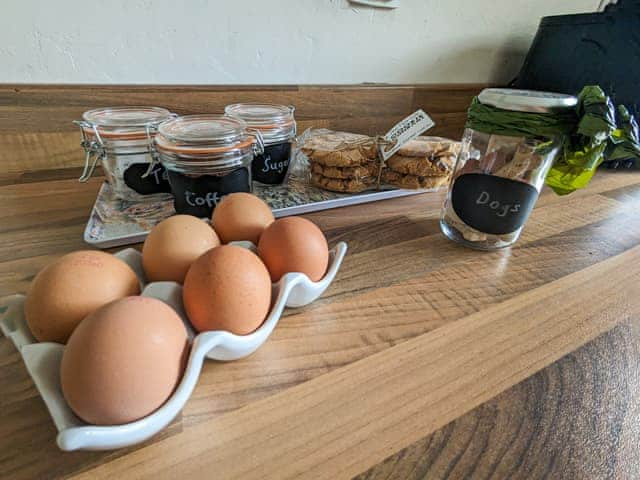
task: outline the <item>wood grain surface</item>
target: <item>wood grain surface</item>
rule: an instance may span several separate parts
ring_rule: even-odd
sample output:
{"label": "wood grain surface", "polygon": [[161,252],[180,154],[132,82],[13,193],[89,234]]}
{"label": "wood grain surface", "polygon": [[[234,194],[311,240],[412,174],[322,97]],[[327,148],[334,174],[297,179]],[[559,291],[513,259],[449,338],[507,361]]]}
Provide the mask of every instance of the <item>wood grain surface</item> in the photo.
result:
{"label": "wood grain surface", "polygon": [[[104,478],[125,474],[157,478],[189,477],[215,471],[221,478],[297,478],[302,475],[327,478],[348,477],[384,459],[389,451],[395,451],[420,438],[422,433],[434,431],[557,359],[609,329],[621,319],[627,320],[640,314],[640,303],[634,300],[640,292],[640,250],[639,246],[622,254],[437,329],[432,335],[422,335],[347,366],[197,426],[88,472],[83,478]],[[153,453],[155,461],[145,461]],[[609,280],[602,286],[603,276]]]}
{"label": "wood grain surface", "polygon": [[[164,432],[140,446],[111,452],[60,452],[55,445],[56,429],[11,342],[0,337],[0,479],[77,477],[88,478],[348,478],[373,479],[462,478],[640,479],[640,322],[639,318],[640,262],[640,172],[599,173],[589,188],[564,198],[544,191],[516,247],[493,253],[470,251],[445,240],[438,227],[443,191],[306,215],[322,228],[330,242],[347,241],[350,249],[336,281],[319,301],[303,309],[288,309],[269,341],[248,359],[230,363],[207,362],[194,394],[179,417]],[[470,99],[481,85],[272,87],[26,86],[0,85],[0,296],[25,291],[39,269],[64,253],[86,247],[81,236],[102,178],[79,184],[76,180],[82,159],[78,133],[70,121],[89,108],[112,105],[159,104],[179,113],[220,112],[227,103],[246,101],[295,104],[301,130],[311,125],[373,134],[382,132],[416,108],[424,108],[439,123],[435,134],[459,138]]]}
{"label": "wood grain surface", "polygon": [[639,330],[637,321],[628,321],[574,352],[439,430],[421,439],[358,476],[358,480],[443,478],[500,479],[635,479],[640,478],[640,464],[637,451],[640,429],[637,422],[640,412],[637,399],[640,394]]}
{"label": "wood grain surface", "polygon": [[[486,254],[468,250],[449,242],[439,233],[438,222],[442,193],[420,195],[307,215],[324,230],[331,244],[344,239],[351,248],[336,281],[319,301],[301,310],[287,310],[270,340],[250,358],[230,363],[207,362],[192,399],[168,429],[142,446],[111,452],[59,452],[55,444],[55,429],[16,351],[6,339],[0,339],[0,476],[7,478],[105,477],[220,478],[519,478],[638,478],[640,356],[638,352],[640,295],[640,173],[600,173],[589,188],[566,198],[544,191],[519,243],[511,249]],[[36,272],[55,257],[83,246],[81,234],[101,179],[82,185],[70,179],[0,186],[0,296],[25,290]]]}
{"label": "wood grain surface", "polygon": [[222,113],[226,105],[238,102],[274,103],[295,105],[299,131],[312,126],[370,134],[383,134],[398,121],[418,108],[424,108],[438,124],[430,133],[457,138],[466,119],[466,110],[472,97],[482,89],[482,85],[471,84],[451,85],[395,85],[373,84],[348,86],[169,86],[5,85],[0,85],[0,152],[0,184],[29,181],[45,178],[77,178],[84,160],[78,127],[71,123],[89,109],[118,105],[150,105],[161,106],[180,114],[207,113]]}

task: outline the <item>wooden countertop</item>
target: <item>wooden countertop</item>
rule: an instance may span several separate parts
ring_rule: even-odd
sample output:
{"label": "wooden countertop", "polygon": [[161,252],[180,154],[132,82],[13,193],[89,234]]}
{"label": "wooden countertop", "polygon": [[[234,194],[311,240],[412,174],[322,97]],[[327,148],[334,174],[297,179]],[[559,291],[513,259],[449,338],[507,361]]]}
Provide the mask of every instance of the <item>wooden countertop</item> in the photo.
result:
{"label": "wooden countertop", "polygon": [[[15,349],[6,338],[0,339],[0,476],[13,479],[70,476],[93,478],[151,477],[156,478],[369,478],[639,478],[640,410],[640,173],[602,172],[587,190],[564,198],[544,192],[516,247],[493,253],[470,251],[445,240],[437,224],[442,194],[428,194],[307,215],[325,231],[331,244],[344,239],[351,248],[336,282],[318,302],[302,310],[288,310],[269,341],[251,357],[230,364],[207,362],[196,390],[181,415],[160,436],[140,447],[111,452],[60,452],[55,445],[55,429]],[[0,186],[0,296],[24,291],[37,270],[57,256],[83,247],[82,232],[99,184],[99,178],[82,185],[71,179]]]}

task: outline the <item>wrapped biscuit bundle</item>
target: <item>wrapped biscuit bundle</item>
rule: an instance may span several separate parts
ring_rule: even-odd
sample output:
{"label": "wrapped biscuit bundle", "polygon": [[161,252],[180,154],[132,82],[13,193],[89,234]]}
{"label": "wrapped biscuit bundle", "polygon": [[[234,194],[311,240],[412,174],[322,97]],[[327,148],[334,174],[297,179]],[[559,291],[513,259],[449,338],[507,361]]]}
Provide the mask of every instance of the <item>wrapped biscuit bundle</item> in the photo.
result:
{"label": "wrapped biscuit bundle", "polygon": [[364,191],[376,187],[379,167],[379,163],[377,159],[377,144],[374,138],[363,135],[341,132],[333,132],[326,130],[319,130],[307,134],[307,138],[303,142],[301,150],[308,158],[309,164],[310,184],[323,189],[338,192],[355,193]]}
{"label": "wrapped biscuit bundle", "polygon": [[418,137],[406,143],[396,154],[387,160],[381,175],[382,182],[401,188],[412,189],[435,189],[448,183],[461,144],[443,138],[435,137]]}
{"label": "wrapped biscuit bundle", "polygon": [[309,130],[300,139],[301,151],[309,162],[302,165],[303,170],[312,185],[329,191],[349,193],[357,193],[369,190],[383,190],[392,188],[415,189],[434,189],[446,184],[451,174],[461,144],[439,137],[417,137],[407,142],[385,162],[382,158],[380,147],[390,143],[382,137],[375,137],[344,132],[334,132],[327,130]]}

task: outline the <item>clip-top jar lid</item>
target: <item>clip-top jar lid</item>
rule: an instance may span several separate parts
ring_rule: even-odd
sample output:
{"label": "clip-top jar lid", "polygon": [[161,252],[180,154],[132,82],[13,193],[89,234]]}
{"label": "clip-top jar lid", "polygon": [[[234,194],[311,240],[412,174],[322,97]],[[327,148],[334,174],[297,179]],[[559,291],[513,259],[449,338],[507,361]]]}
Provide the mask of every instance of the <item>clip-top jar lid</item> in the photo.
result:
{"label": "clip-top jar lid", "polygon": [[135,106],[122,106],[118,107],[105,107],[91,110],[84,112],[82,127],[87,133],[91,134],[95,128],[100,135],[106,138],[128,140],[146,138],[146,128],[150,126],[154,127],[173,116],[171,112],[166,109],[159,107]]}
{"label": "clip-top jar lid", "polygon": [[246,122],[247,126],[257,131],[259,136],[263,138],[265,144],[272,144],[284,141],[287,141],[296,136],[296,125],[293,114],[295,109],[293,106],[278,105],[272,104],[245,104],[239,103],[225,106],[225,114],[238,118]]}
{"label": "clip-top jar lid", "polygon": [[287,125],[292,125],[294,121],[293,115],[295,108],[291,106],[268,104],[245,104],[239,103],[225,106],[225,114],[239,118],[246,122],[248,126],[259,129],[281,128]]}
{"label": "clip-top jar lid", "polygon": [[489,88],[483,90],[478,97],[479,101],[483,104],[488,105],[505,110],[535,113],[551,113],[577,106],[577,98],[573,96],[564,94],[556,93],[527,90],[521,90],[498,88]]}
{"label": "clip-top jar lid", "polygon": [[122,107],[107,107],[90,110],[83,114],[83,119],[88,122],[99,126],[112,127],[143,127],[150,124],[157,124],[171,117],[171,112],[163,108],[159,107],[131,106],[126,106]]}
{"label": "clip-top jar lid", "polygon": [[255,138],[247,133],[245,122],[239,119],[223,115],[187,115],[164,122],[159,125],[155,141],[158,149],[177,153],[194,154],[201,154],[222,153],[250,146],[255,142]]}

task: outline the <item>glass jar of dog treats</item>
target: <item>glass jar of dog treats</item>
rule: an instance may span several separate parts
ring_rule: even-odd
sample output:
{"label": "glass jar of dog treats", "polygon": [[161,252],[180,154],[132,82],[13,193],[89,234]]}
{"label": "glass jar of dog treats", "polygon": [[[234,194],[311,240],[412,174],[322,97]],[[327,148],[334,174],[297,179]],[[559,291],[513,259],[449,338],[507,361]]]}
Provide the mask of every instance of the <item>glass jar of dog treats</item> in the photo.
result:
{"label": "glass jar of dog treats", "polygon": [[[525,223],[537,200],[548,173],[562,148],[562,135],[554,133],[554,128],[547,128],[539,135],[535,135],[535,121],[540,115],[559,116],[575,107],[577,99],[569,95],[502,89],[484,89],[469,110],[470,117],[463,135],[461,150],[456,162],[441,218],[441,229],[447,237],[468,247],[484,250],[494,250],[512,245],[519,237]],[[518,115],[502,115],[501,112],[518,112]],[[555,123],[552,117],[545,117],[545,122]],[[483,110],[483,104],[490,107]]]}
{"label": "glass jar of dog treats", "polygon": [[251,165],[255,155],[263,154],[263,148],[259,138],[249,133],[246,124],[238,118],[220,115],[189,115],[175,118],[160,125],[154,142],[158,160],[166,170],[173,195],[176,213],[188,214],[203,218],[210,217],[214,208],[224,195],[235,192],[251,192],[252,185]]}
{"label": "glass jar of dog treats", "polygon": [[225,114],[242,119],[253,133],[262,136],[264,147],[264,153],[257,155],[252,164],[252,176],[253,180],[263,184],[273,185],[282,184],[286,178],[292,156],[296,133],[296,125],[293,106],[262,104],[240,104],[228,105],[225,109]]}
{"label": "glass jar of dog treats", "polygon": [[164,168],[159,164],[149,171],[149,166],[152,161],[150,146],[158,124],[175,116],[166,109],[158,107],[133,107],[109,107],[96,109],[85,112],[82,120],[74,122],[80,127],[82,138],[81,145],[85,151],[85,167],[79,181],[87,181],[91,176],[96,166],[101,163],[107,181],[116,197],[126,200],[158,200],[170,197],[170,188]]}

